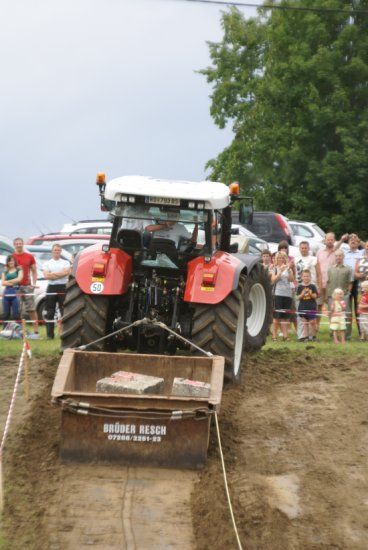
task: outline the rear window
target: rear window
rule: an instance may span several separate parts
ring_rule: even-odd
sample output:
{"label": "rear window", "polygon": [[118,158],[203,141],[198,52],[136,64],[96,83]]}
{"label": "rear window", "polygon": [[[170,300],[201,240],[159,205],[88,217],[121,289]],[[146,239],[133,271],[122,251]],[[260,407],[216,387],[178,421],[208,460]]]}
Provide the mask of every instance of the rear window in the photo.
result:
{"label": "rear window", "polygon": [[267,235],[271,233],[271,224],[269,220],[267,218],[259,217],[254,216],[252,225],[249,226],[250,230],[254,232],[257,236]]}
{"label": "rear window", "polygon": [[87,243],[77,243],[79,244],[73,243],[63,244],[63,249],[67,251],[73,255],[75,255],[82,250],[87,247],[92,245],[92,243],[91,243],[85,242]]}
{"label": "rear window", "polygon": [[296,235],[302,237],[311,238],[313,237],[313,233],[307,226],[303,225],[299,225],[291,224],[294,235]]}

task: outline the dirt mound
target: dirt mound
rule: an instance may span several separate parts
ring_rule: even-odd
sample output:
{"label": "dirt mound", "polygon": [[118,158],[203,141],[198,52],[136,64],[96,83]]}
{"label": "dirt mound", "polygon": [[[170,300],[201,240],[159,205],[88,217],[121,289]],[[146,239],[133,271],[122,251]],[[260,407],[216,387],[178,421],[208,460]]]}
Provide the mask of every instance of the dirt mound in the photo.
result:
{"label": "dirt mound", "polygon": [[[367,525],[368,521],[366,459],[368,448],[365,406],[368,394],[368,360],[363,363],[361,359],[317,360],[305,354],[291,354],[286,349],[276,356],[271,352],[264,352],[250,359],[241,387],[225,392],[219,421],[235,515],[244,547],[248,549],[320,549],[329,548],[364,549],[368,547]],[[227,507],[215,435],[212,431],[208,464],[202,473],[192,496],[193,521],[198,550],[235,548],[236,544]]]}

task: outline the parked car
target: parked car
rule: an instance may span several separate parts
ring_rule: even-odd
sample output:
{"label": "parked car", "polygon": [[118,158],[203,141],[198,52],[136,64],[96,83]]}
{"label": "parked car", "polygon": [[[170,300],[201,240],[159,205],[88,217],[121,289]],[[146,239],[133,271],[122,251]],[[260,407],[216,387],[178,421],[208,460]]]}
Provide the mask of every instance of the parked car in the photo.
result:
{"label": "parked car", "polygon": [[4,236],[0,235],[0,256],[4,255],[5,256],[6,256],[13,253],[14,251],[14,247],[12,241],[8,238]]}
{"label": "parked car", "polygon": [[49,234],[34,236],[30,237],[27,241],[26,246],[31,245],[37,245],[48,244],[61,241],[76,240],[80,241],[85,239],[88,240],[93,240],[95,243],[101,240],[109,240],[109,234],[97,234],[93,233],[87,234],[76,234],[54,233],[47,233]]}
{"label": "parked car", "polygon": [[60,233],[73,234],[99,234],[110,235],[112,228],[112,222],[106,220],[83,220],[76,222],[65,224],[60,231]]}
{"label": "parked car", "polygon": [[[236,224],[232,224],[232,230],[231,243],[238,242],[239,246],[239,252],[245,252],[251,249],[256,249],[260,254],[263,250],[268,248],[268,244],[265,240],[261,239],[244,226]],[[236,237],[238,234],[241,239],[237,240]]]}
{"label": "parked car", "polygon": [[297,221],[293,220],[288,220],[294,234],[296,243],[298,245],[303,241],[308,241],[310,244],[311,253],[316,254],[320,248],[324,247],[324,240],[326,235],[324,231],[316,224],[311,222]]}
{"label": "parked car", "polygon": [[[292,229],[291,228],[286,217],[281,214],[274,212],[254,212],[252,223],[247,225],[241,224],[253,233],[258,237],[270,243],[278,243],[282,240],[286,240],[291,245],[296,245]],[[232,214],[234,225],[239,223],[237,212],[233,212]]]}
{"label": "parked car", "polygon": [[[37,270],[38,274],[37,285],[35,289],[35,300],[37,313],[39,319],[44,319],[45,317],[46,292],[48,281],[43,276],[43,272],[42,272],[44,263],[53,257],[51,253],[52,249],[51,245],[45,246],[41,246],[27,245],[25,248],[27,252],[33,254],[36,260]],[[0,256],[0,276],[6,265],[6,256]],[[62,258],[72,262],[72,255],[63,249],[61,256]],[[0,315],[3,315],[3,302],[0,298]],[[3,290],[0,280],[0,293],[2,296]]]}
{"label": "parked car", "polygon": [[82,250],[87,247],[102,241],[104,243],[109,243],[109,235],[68,235],[50,234],[44,236],[30,238],[28,242],[32,240],[34,245],[38,244],[49,245],[56,243],[60,245],[64,250],[70,253],[74,257]]}

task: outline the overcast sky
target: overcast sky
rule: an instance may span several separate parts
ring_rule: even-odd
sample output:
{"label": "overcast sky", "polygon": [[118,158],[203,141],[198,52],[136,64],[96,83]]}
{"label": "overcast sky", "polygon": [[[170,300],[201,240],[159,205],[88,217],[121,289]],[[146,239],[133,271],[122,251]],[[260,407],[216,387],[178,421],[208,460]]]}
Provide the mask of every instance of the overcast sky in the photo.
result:
{"label": "overcast sky", "polygon": [[[3,0],[0,9],[2,25],[0,36],[1,99],[0,103],[1,199],[0,208],[1,218],[0,233],[12,238],[17,235],[27,237],[40,231],[57,230],[70,219],[101,218],[94,176],[99,171],[105,171],[108,179],[129,174],[140,174],[166,178],[200,180],[205,178],[204,164],[231,142],[231,130],[217,130],[210,116],[210,89],[203,76],[193,72],[210,64],[206,40],[218,41],[222,37],[219,7],[173,0]],[[255,9],[243,9],[246,14],[255,15]]]}

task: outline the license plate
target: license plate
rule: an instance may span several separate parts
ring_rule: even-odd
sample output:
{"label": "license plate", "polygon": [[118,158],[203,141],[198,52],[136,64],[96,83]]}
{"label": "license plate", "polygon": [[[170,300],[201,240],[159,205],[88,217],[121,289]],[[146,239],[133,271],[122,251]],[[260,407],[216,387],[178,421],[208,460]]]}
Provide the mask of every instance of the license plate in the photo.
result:
{"label": "license plate", "polygon": [[152,204],[160,204],[167,205],[180,206],[180,199],[176,198],[166,197],[148,197],[148,202]]}

